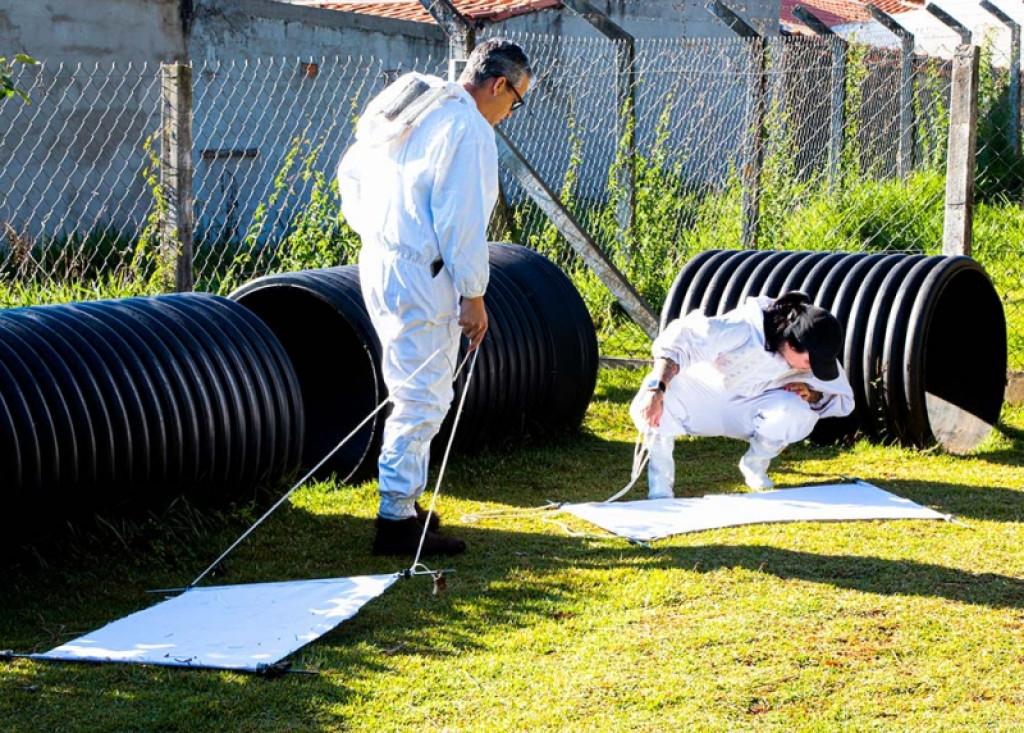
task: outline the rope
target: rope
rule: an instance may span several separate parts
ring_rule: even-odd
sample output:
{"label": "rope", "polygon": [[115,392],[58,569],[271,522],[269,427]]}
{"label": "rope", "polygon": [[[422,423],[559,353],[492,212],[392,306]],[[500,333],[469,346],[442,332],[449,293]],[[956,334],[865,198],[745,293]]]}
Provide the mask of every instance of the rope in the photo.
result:
{"label": "rope", "polygon": [[[468,523],[474,523],[484,519],[520,516],[527,516],[533,514],[551,512],[554,516],[561,512],[565,502],[556,503],[549,501],[547,505],[518,509],[485,511],[463,515],[459,520]],[[630,491],[640,477],[649,460],[650,453],[645,439],[646,435],[638,433],[635,444],[630,479],[625,487],[602,503],[610,503],[616,501]],[[565,523],[554,519],[550,515],[540,520],[559,527],[569,536],[585,538],[608,539],[608,536],[587,532],[577,532],[568,527]]]}
{"label": "rope", "polygon": [[[473,350],[469,369],[449,436],[427,512],[427,518],[424,522],[418,547],[412,564],[408,570],[408,574],[418,574],[424,572],[433,574],[436,582],[440,577],[439,573],[436,573],[420,563],[420,559],[428,530],[430,518],[433,514],[435,504],[438,495],[459,422],[464,406],[474,371],[476,360],[480,350],[478,348]],[[456,379],[471,355],[467,355],[454,374]],[[418,571],[418,567],[424,570]]]}
{"label": "rope", "polygon": [[[379,404],[347,435],[308,472],[295,484],[268,510],[228,547],[224,552],[187,586],[182,590],[187,591],[194,587],[278,508],[300,487],[310,478],[344,445],[391,400],[390,394]],[[441,346],[432,354],[400,385],[396,388],[396,392],[406,385],[446,347]]]}
{"label": "rope", "polygon": [[634,447],[633,461],[630,480],[625,487],[602,503],[610,503],[616,501],[630,491],[642,473],[649,460],[650,452],[646,442],[646,434],[638,434]]}
{"label": "rope", "polygon": [[475,523],[485,519],[519,516],[527,516],[531,514],[552,511],[560,510],[564,502],[549,502],[547,504],[535,507],[531,507],[515,509],[491,510],[465,514],[460,517],[460,522],[467,523]]}

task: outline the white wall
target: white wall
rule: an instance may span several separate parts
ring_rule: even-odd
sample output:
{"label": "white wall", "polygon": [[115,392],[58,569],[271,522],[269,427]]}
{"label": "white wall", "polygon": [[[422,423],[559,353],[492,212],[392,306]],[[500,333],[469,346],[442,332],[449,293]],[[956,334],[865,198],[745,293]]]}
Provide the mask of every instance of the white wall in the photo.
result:
{"label": "white wall", "polygon": [[[1010,53],[1010,29],[997,17],[983,9],[976,0],[935,0],[935,4],[972,32],[972,44],[977,45],[989,44],[993,54],[993,62],[996,66],[1005,68],[1009,65]],[[961,42],[960,35],[925,9],[918,9],[894,15],[893,19],[915,37],[915,49],[917,53],[944,58],[952,58],[956,48]],[[893,48],[900,48],[900,40],[875,20],[861,23],[853,23],[836,27],[835,31],[848,40]],[[1024,25],[1024,6],[1017,0],[994,0],[993,4],[1020,25]]]}
{"label": "white wall", "polygon": [[[25,52],[45,63],[33,68],[16,67],[17,86],[30,94],[31,107],[15,99],[0,107],[0,191],[0,218],[29,239],[107,227],[129,233],[142,227],[153,204],[143,173],[149,163],[144,140],[159,129],[160,112],[159,77],[161,61],[193,62],[196,114],[194,118],[196,214],[207,219],[236,219],[242,228],[266,194],[298,134],[329,140],[323,156],[325,166],[335,159],[348,140],[353,111],[349,102],[354,94],[364,99],[383,86],[382,71],[443,63],[448,50],[444,32],[434,26],[256,0],[35,0],[0,5],[0,56]],[[199,153],[209,149],[255,150],[256,157],[208,158]],[[317,62],[321,72],[316,79],[300,74],[300,60]],[[358,77],[359,87],[352,88],[348,77]],[[311,130],[308,118],[323,125]]]}

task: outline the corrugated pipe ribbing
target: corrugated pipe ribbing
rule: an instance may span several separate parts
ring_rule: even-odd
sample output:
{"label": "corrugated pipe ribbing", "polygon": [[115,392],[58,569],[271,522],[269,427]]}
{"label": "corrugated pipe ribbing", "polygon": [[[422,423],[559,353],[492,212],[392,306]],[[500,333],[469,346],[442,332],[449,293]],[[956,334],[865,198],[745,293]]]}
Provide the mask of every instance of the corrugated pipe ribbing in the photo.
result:
{"label": "corrugated pipe ribbing", "polygon": [[272,332],[247,309],[224,297],[192,293],[18,308],[0,311],[0,485],[11,498],[9,524],[28,536],[61,520],[137,498],[185,494],[215,500],[228,497],[262,479],[275,480],[297,467],[303,439],[302,407],[296,378],[286,354]]}
{"label": "corrugated pipe ribbing", "polygon": [[[491,277],[485,299],[490,325],[480,350],[453,447],[464,453],[495,445],[519,441],[530,434],[579,428],[595,388],[598,363],[596,335],[588,312],[578,292],[560,269],[538,253],[517,245],[491,243],[490,248]],[[356,265],[270,275],[246,284],[229,296],[255,313],[279,337],[298,375],[304,402],[306,444],[302,464],[311,469],[387,397],[380,370],[381,350],[361,296]],[[386,411],[381,411],[321,468],[321,475],[333,475],[359,481],[374,476]],[[451,409],[433,448],[446,444],[455,413]],[[456,380],[456,403],[465,385],[466,369]]]}
{"label": "corrugated pipe ribbing", "polygon": [[709,250],[694,257],[681,269],[669,293],[661,315],[661,328],[674,318],[698,308],[707,315],[721,314],[735,307],[746,297],[761,295],[776,296],[795,289],[807,293],[817,305],[831,311],[843,326],[846,338],[840,359],[849,377],[857,404],[854,419],[820,421],[815,437],[828,440],[849,436],[858,428],[866,435],[922,448],[938,444],[956,454],[971,450],[987,435],[998,420],[1004,396],[1007,362],[1007,335],[1002,303],[985,271],[972,258],[902,254],[737,251]]}

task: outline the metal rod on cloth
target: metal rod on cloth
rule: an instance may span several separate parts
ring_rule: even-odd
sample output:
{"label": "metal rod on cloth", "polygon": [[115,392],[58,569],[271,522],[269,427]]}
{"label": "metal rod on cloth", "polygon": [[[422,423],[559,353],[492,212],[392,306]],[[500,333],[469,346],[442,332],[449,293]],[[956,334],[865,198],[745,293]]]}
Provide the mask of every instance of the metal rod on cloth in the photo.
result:
{"label": "metal rod on cloth", "polygon": [[[428,529],[429,519],[433,512],[457,429],[474,371],[476,360],[480,350],[478,347],[472,353],[472,358],[451,430],[446,448],[444,453],[427,513],[427,521],[424,522],[420,540],[414,560],[409,569],[409,573],[414,573],[416,568],[420,565],[420,558]],[[469,357],[468,353],[456,372],[456,377]],[[432,572],[424,566],[420,566],[428,572]]]}
{"label": "metal rod on cloth", "polygon": [[[390,394],[379,404],[347,435],[308,472],[284,495],[194,580],[183,590],[187,591],[194,587],[234,549],[301,486],[328,460],[392,399]],[[446,348],[442,346],[427,358],[417,369],[413,371],[405,381],[395,389],[396,392],[405,386],[428,364]]]}

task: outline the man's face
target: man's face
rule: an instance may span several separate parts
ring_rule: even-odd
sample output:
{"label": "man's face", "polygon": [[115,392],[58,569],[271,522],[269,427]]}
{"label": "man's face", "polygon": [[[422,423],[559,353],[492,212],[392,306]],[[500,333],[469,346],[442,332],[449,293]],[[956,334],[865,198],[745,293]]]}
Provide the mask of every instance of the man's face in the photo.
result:
{"label": "man's face", "polygon": [[496,77],[487,81],[481,94],[476,97],[478,109],[491,125],[495,126],[512,114],[513,106],[520,106],[530,84],[530,79],[525,77],[517,88],[505,77]]}

